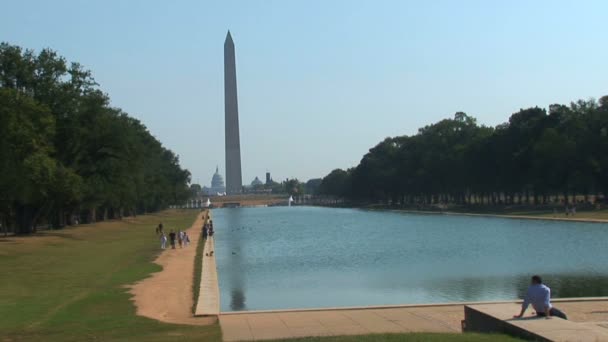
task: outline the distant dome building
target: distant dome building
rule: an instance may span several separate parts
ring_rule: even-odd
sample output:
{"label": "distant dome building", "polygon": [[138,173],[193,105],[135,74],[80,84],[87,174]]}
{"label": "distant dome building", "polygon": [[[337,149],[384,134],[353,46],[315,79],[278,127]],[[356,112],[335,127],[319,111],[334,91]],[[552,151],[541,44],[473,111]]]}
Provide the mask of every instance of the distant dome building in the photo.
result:
{"label": "distant dome building", "polygon": [[210,188],[206,187],[203,188],[203,192],[208,195],[213,195],[224,194],[226,191],[225,185],[223,177],[219,174],[219,167],[216,167],[216,170],[212,177],[211,183],[211,187]]}
{"label": "distant dome building", "polygon": [[256,176],[254,180],[251,182],[251,186],[254,187],[263,185],[264,183]]}
{"label": "distant dome building", "polygon": [[213,176],[212,178],[211,185],[212,188],[224,188],[225,186],[223,178],[219,173],[219,167],[216,167],[216,171]]}

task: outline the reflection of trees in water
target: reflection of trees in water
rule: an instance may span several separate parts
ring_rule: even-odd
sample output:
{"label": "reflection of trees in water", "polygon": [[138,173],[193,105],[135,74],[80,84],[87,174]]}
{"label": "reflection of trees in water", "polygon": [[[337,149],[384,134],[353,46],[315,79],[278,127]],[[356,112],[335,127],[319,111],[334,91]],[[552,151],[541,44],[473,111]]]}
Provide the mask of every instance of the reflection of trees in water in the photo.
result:
{"label": "reflection of trees in water", "polygon": [[498,297],[493,299],[508,299],[516,297],[521,298],[525,293],[529,282],[529,278],[525,276],[509,277],[496,276],[492,277],[478,277],[456,278],[443,278],[436,280],[429,281],[428,288],[432,289],[440,294],[449,301],[477,301],[482,300],[485,295],[491,294]]}
{"label": "reflection of trees in water", "polygon": [[[438,291],[448,298],[456,298],[460,297],[462,301],[474,301],[479,300],[479,295],[484,294],[491,293],[520,299],[525,297],[529,285],[533,274],[528,275],[521,275],[513,277],[491,277],[487,278],[481,277],[473,277],[461,279],[449,279],[443,280],[439,283],[433,283],[430,287]],[[596,275],[564,274],[541,274],[544,283],[551,288],[551,298],[585,297],[608,296],[608,276]]]}
{"label": "reflection of trees in water", "polygon": [[[491,299],[521,299],[525,296],[533,274],[528,275],[485,277],[449,278],[429,281],[428,287],[442,296],[450,300],[475,301],[480,300],[480,296],[491,294],[499,297]],[[544,283],[551,288],[551,298],[589,297],[608,296],[608,275],[556,274],[546,274],[540,273]]]}
{"label": "reflection of trees in water", "polygon": [[[551,298],[585,297],[608,296],[608,276],[598,275],[564,274],[540,274],[545,284],[551,288]],[[517,299],[525,297],[529,285],[530,285],[532,273],[530,275],[505,278],[480,279],[472,278],[463,282],[463,286],[464,300],[470,300],[474,299],[476,294],[490,291],[502,290],[506,293],[511,292],[509,288],[513,289]]]}
{"label": "reflection of trees in water", "polygon": [[239,208],[230,208],[225,211],[227,225],[223,228],[226,230],[226,239],[229,250],[227,253],[230,253],[230,260],[227,271],[232,286],[231,291],[230,308],[235,311],[246,310],[246,299],[243,274],[242,270],[244,257],[242,254],[241,242],[243,231],[239,230],[242,226],[242,210]]}
{"label": "reflection of trees in water", "polygon": [[561,275],[560,274],[543,276],[543,281],[551,288],[552,296],[553,298],[585,297],[608,296],[608,277],[604,275]]}

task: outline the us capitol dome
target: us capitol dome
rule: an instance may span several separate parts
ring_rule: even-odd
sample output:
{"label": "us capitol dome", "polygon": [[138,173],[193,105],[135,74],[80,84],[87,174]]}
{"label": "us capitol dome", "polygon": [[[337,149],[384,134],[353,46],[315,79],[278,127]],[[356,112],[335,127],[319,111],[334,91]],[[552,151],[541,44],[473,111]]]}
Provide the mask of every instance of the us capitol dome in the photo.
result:
{"label": "us capitol dome", "polygon": [[210,188],[206,187],[203,188],[203,192],[204,192],[208,195],[213,195],[224,194],[226,191],[225,185],[223,177],[219,174],[219,167],[216,167],[216,170],[212,177],[211,183],[211,187]]}

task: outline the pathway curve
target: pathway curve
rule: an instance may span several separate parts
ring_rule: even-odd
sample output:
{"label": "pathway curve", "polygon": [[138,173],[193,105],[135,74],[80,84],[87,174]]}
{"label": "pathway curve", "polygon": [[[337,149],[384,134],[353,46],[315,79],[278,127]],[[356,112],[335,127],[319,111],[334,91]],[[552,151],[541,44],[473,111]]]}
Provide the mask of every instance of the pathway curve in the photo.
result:
{"label": "pathway curve", "polygon": [[210,325],[218,320],[214,317],[194,317],[192,312],[193,302],[192,286],[194,278],[194,261],[196,253],[196,243],[198,243],[205,211],[198,215],[191,227],[186,230],[192,243],[187,248],[168,249],[162,252],[154,262],[162,267],[162,271],[153,274],[149,277],[131,286],[130,291],[132,298],[137,309],[137,314],[146,317],[169,323],[196,325]]}

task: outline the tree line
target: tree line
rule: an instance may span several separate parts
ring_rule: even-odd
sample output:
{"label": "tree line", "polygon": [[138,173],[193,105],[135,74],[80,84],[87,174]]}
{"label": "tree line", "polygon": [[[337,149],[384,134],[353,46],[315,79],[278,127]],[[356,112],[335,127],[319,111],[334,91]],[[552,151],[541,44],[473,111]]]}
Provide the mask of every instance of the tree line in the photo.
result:
{"label": "tree line", "polygon": [[598,100],[579,100],[568,105],[554,104],[547,109],[536,107],[521,110],[511,115],[508,122],[494,127],[479,125],[475,118],[459,111],[452,117],[419,129],[416,135],[387,138],[368,151],[357,166],[347,170],[337,169],[324,177],[319,189],[320,193],[354,201],[381,201],[388,204],[412,205],[459,204],[465,205],[478,204],[523,204],[538,205],[558,202],[564,204],[572,203],[577,195],[579,201],[589,202],[608,193],[608,95]]}
{"label": "tree line", "polygon": [[76,222],[91,222],[158,210],[187,199],[189,192],[190,173],[180,167],[178,157],[158,141],[143,124],[120,109],[110,106],[110,98],[99,89],[90,72],[77,63],[69,63],[50,48],[38,52],[1,42],[0,47],[0,221],[6,233],[7,228],[19,234],[35,233],[37,225],[46,224],[57,228]]}

